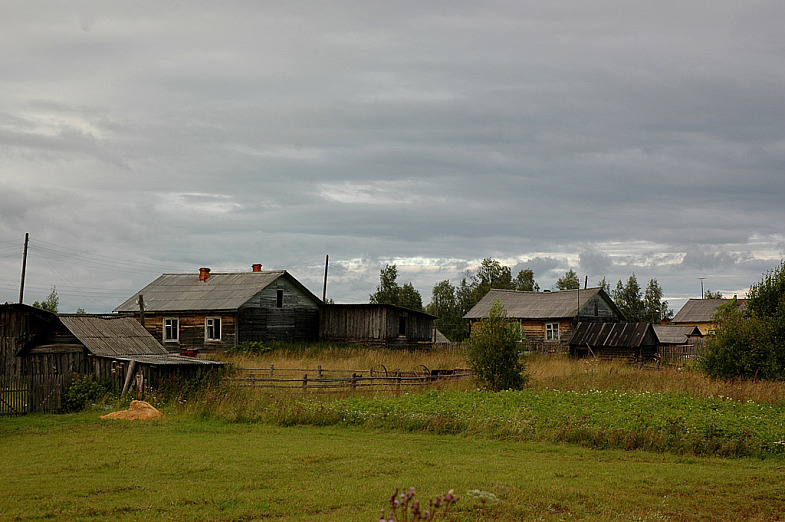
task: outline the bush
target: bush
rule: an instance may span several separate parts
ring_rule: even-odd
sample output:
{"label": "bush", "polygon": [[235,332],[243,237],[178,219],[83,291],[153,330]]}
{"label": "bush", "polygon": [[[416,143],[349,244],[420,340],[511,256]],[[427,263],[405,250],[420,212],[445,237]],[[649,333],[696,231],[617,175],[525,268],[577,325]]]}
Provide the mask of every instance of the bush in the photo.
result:
{"label": "bush", "polygon": [[779,267],[766,273],[761,282],[751,287],[748,295],[746,311],[739,311],[735,299],[719,308],[714,319],[717,325],[715,336],[708,341],[704,352],[698,359],[699,368],[711,377],[728,378],[740,377],[744,378],[785,379],[785,263],[781,263]]}
{"label": "bush", "polygon": [[260,341],[248,341],[243,343],[242,343],[227,351],[228,354],[233,355],[260,355],[274,351],[275,347]]}
{"label": "bush", "polygon": [[77,412],[82,410],[90,403],[104,398],[108,393],[108,386],[104,383],[95,380],[92,375],[87,376],[83,376],[76,374],[73,378],[72,382],[65,392],[63,398],[63,411],[68,412]]}
{"label": "bush", "polygon": [[467,361],[478,380],[491,390],[496,391],[508,389],[519,390],[526,384],[525,365],[522,359],[522,349],[520,345],[521,333],[519,326],[514,321],[509,319],[501,303],[497,300],[487,315],[478,323],[474,325],[466,348]]}

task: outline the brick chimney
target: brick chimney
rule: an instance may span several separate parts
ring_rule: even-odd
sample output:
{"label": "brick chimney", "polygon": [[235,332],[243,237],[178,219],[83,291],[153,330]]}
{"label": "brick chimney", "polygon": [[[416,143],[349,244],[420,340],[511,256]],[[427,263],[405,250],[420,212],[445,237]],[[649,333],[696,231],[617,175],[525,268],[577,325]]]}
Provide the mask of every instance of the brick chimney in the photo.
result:
{"label": "brick chimney", "polygon": [[258,263],[254,263],[256,264],[252,264],[252,272],[261,272],[262,270],[262,264]]}
{"label": "brick chimney", "polygon": [[209,279],[210,275],[210,268],[203,267],[199,269],[199,278],[200,282],[205,282]]}

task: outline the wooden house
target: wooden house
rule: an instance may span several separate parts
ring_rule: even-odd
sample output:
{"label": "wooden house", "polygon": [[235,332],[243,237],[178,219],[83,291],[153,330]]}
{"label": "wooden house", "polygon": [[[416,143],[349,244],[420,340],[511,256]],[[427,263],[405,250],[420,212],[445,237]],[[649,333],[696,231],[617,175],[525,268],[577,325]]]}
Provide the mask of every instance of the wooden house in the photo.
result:
{"label": "wooden house", "polygon": [[601,288],[590,288],[579,290],[532,292],[492,289],[463,317],[475,324],[488,314],[494,303],[498,300],[504,308],[508,317],[519,322],[522,334],[528,341],[533,351],[556,352],[566,352],[568,348],[568,341],[576,325],[580,322],[614,322],[625,321],[624,316],[607,293]]}
{"label": "wooden house", "polygon": [[342,341],[393,348],[403,348],[412,349],[432,346],[433,342],[435,316],[426,313],[388,304],[329,304],[323,306],[321,321],[321,340]]}
{"label": "wooden house", "polygon": [[611,323],[581,322],[576,325],[569,341],[570,356],[583,357],[590,356],[605,359],[623,359],[637,362],[654,360],[657,352],[657,338],[651,323]]}
{"label": "wooden house", "polygon": [[714,315],[720,306],[730,302],[735,302],[738,308],[743,309],[746,305],[745,299],[736,299],[735,297],[731,299],[689,299],[672,319],[671,323],[675,325],[686,326],[696,326],[704,336],[713,334],[715,326],[714,319]]}
{"label": "wooden house", "polygon": [[55,411],[59,410],[62,393],[75,375],[92,375],[98,380],[109,383],[117,394],[134,387],[140,392],[172,379],[188,379],[224,364],[195,358],[169,354],[133,317],[114,314],[108,315],[57,315],[22,304],[0,304],[0,348],[3,371],[0,381],[0,387],[25,388],[29,399],[25,404],[27,411]]}
{"label": "wooden house", "polygon": [[133,313],[146,329],[171,352],[210,352],[228,349],[247,341],[287,340],[292,341],[316,341],[319,336],[319,310],[322,301],[286,271],[262,271],[260,264],[254,264],[250,273],[211,273],[209,268],[201,268],[199,274],[164,274],[116,308],[114,312]]}

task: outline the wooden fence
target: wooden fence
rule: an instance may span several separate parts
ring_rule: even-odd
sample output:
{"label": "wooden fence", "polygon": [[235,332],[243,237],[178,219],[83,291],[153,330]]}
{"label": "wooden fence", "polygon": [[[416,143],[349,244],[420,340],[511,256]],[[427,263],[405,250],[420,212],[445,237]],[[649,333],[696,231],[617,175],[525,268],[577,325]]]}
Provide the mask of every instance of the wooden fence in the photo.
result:
{"label": "wooden fence", "polygon": [[268,368],[240,368],[235,375],[227,380],[238,385],[253,387],[294,389],[322,391],[341,391],[366,389],[383,390],[399,390],[406,387],[428,385],[440,380],[460,379],[472,374],[469,370],[460,369],[442,370],[429,370],[423,366],[413,371],[389,370],[382,365],[365,370],[324,369],[319,366],[314,369],[276,368],[272,365]]}
{"label": "wooden fence", "polygon": [[680,366],[695,358],[702,351],[703,343],[695,343],[693,344],[671,345],[662,345],[658,347],[658,355],[661,363],[663,364]]}
{"label": "wooden fence", "polygon": [[53,413],[61,411],[63,391],[71,379],[65,375],[49,375],[39,374],[33,375],[6,377],[0,377],[0,415],[19,415],[32,412]]}

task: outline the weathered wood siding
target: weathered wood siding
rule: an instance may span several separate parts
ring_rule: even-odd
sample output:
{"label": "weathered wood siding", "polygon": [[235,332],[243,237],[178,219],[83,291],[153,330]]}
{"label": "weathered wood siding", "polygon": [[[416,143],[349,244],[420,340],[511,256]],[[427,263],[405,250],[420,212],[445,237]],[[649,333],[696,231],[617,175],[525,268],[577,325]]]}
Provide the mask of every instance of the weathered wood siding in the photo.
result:
{"label": "weathered wood siding", "polygon": [[[279,340],[312,342],[318,339],[319,331],[319,303],[285,278],[281,278],[258,293],[238,310],[237,326],[238,342]],[[278,291],[282,292],[281,306],[278,307]]]}
{"label": "weathered wood siding", "polygon": [[409,348],[418,347],[432,342],[434,330],[433,317],[423,313],[386,305],[363,305],[327,305],[323,307],[320,334],[322,340],[344,341],[393,347]]}
{"label": "weathered wood siding", "polygon": [[[207,353],[226,350],[237,345],[236,318],[235,313],[218,312],[205,314],[201,313],[190,313],[168,312],[163,314],[147,312],[145,316],[145,327],[151,334],[158,341],[171,353],[177,353],[187,350],[194,350]],[[163,324],[165,318],[177,318],[179,322],[179,341],[163,341]],[[217,317],[221,319],[221,340],[207,340],[205,330],[206,321],[207,317]]]}
{"label": "weathered wood siding", "polygon": [[16,355],[26,342],[31,340],[33,332],[39,331],[46,326],[45,313],[40,315],[25,307],[11,305],[0,308],[0,375],[11,377],[22,375],[24,371],[22,358]]}
{"label": "weathered wood siding", "polygon": [[591,299],[587,301],[581,309],[577,317],[575,322],[616,322],[620,320],[604,299],[602,299],[600,293],[594,295]]}

